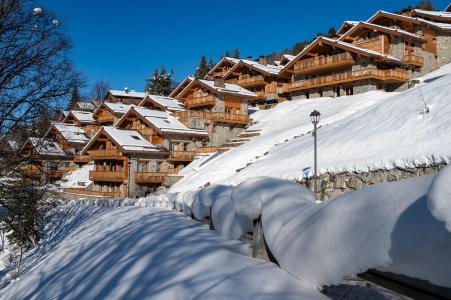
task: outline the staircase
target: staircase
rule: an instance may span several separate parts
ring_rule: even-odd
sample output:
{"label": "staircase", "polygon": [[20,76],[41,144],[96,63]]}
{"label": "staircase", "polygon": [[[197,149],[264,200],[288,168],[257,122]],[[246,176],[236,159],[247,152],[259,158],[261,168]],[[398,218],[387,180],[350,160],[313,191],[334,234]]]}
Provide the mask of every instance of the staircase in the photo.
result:
{"label": "staircase", "polygon": [[249,141],[253,137],[259,136],[261,131],[261,129],[246,129],[238,135],[238,138],[229,140],[228,142],[219,147],[218,152],[225,152],[235,147],[236,147],[240,146]]}

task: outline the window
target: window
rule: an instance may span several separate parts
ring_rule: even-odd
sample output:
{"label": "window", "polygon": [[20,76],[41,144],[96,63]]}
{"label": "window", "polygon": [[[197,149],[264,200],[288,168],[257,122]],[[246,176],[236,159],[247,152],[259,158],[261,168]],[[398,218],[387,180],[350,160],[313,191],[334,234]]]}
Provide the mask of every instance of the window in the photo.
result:
{"label": "window", "polygon": [[137,136],[134,135],[130,136],[136,140],[141,140],[141,138]]}

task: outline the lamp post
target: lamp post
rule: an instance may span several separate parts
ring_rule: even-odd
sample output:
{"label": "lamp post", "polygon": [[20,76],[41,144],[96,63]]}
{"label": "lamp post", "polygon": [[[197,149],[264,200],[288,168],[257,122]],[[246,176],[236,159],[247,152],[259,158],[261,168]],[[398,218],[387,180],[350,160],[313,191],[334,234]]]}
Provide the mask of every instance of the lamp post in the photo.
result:
{"label": "lamp post", "polygon": [[127,181],[127,198],[130,198],[130,169],[132,164],[129,160],[127,164],[128,166],[128,174],[127,178],[128,176]]}
{"label": "lamp post", "polygon": [[311,121],[314,126],[314,129],[312,134],[314,138],[314,189],[315,197],[317,194],[317,124],[319,123],[320,117],[321,115],[319,111],[315,110],[310,114]]}

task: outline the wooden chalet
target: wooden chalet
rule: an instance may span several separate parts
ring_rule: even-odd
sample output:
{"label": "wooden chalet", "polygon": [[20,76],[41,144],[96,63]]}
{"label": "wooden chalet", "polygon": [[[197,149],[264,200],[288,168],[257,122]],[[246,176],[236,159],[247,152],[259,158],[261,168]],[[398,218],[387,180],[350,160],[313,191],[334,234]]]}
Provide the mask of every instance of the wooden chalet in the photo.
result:
{"label": "wooden chalet", "polygon": [[147,95],[147,93],[143,92],[139,92],[126,88],[123,90],[109,90],[106,95],[105,99],[109,102],[117,103],[130,104],[138,105]]}
{"label": "wooden chalet", "polygon": [[147,95],[139,104],[138,106],[143,107],[144,107],[155,110],[174,112],[177,111],[183,111],[184,109],[183,102],[171,97],[162,96],[158,95]]}
{"label": "wooden chalet", "polygon": [[73,110],[80,111],[94,112],[95,109],[95,105],[93,103],[89,102],[83,102],[79,101],[81,102],[76,102],[75,106],[71,109]]}
{"label": "wooden chalet", "polygon": [[281,73],[285,75],[291,75],[291,81],[284,86],[284,91],[293,99],[330,96],[335,97],[360,93],[373,89],[393,90],[409,80],[409,74],[405,67],[405,63],[400,59],[352,44],[338,40],[323,37],[319,37],[307,47],[282,69]]}
{"label": "wooden chalet", "polygon": [[115,125],[120,118],[131,108],[135,105],[119,103],[113,103],[105,101],[100,104],[93,114],[93,118],[95,119],[98,124],[105,126],[111,126]]}
{"label": "wooden chalet", "polygon": [[44,138],[32,138],[27,139],[27,140],[22,147],[21,151],[21,155],[28,159],[25,165],[21,167],[26,177],[37,180],[52,181],[61,179],[64,173],[75,169],[69,166],[73,157],[70,153],[65,152],[56,141]]}
{"label": "wooden chalet", "polygon": [[279,95],[283,93],[282,87],[288,80],[288,78],[281,77],[279,74],[282,68],[281,66],[269,65],[264,65],[254,61],[248,60],[241,60],[233,66],[223,77],[226,82],[236,84],[253,92],[258,96],[258,98],[250,101],[250,105],[254,106],[258,105],[262,108],[268,108],[273,106],[278,103],[280,98]]}
{"label": "wooden chalet", "polygon": [[62,123],[68,124],[72,124],[78,126],[82,128],[88,136],[90,136],[95,133],[98,129],[99,128],[98,124],[94,118],[93,117],[93,113],[84,111],[78,111],[72,110],[67,113],[67,114]]}
{"label": "wooden chalet", "polygon": [[95,169],[89,172],[89,179],[94,182],[86,189],[67,189],[64,191],[86,194],[96,196],[100,196],[120,198],[143,196],[151,192],[155,192],[157,188],[163,184],[168,170],[165,162],[165,158],[168,154],[162,148],[152,144],[138,132],[134,130],[127,130],[104,126],[96,134],[85,147],[82,151],[82,155],[89,155],[90,159],[94,161]]}
{"label": "wooden chalet", "polygon": [[223,57],[208,73],[206,77],[206,79],[211,80],[213,80],[217,78],[222,78],[235,64],[239,63],[240,59],[229,57]]}
{"label": "wooden chalet", "polygon": [[379,11],[368,19],[367,23],[375,24],[414,34],[422,39],[421,45],[404,40],[404,46],[398,41],[392,41],[393,48],[392,53],[398,53],[396,57],[400,57],[404,56],[404,60],[410,64],[414,63],[418,60],[422,61],[414,71],[413,76],[414,77],[427,73],[444,65],[451,62],[451,23],[445,23],[428,20],[422,17],[413,17],[406,15],[399,15],[383,11]]}
{"label": "wooden chalet", "polygon": [[150,142],[155,145],[159,146],[169,153],[167,160],[167,168],[169,168],[171,174],[176,174],[185,166],[193,160],[196,153],[197,148],[207,144],[209,138],[207,131],[203,130],[189,128],[182,123],[175,117],[165,111],[153,110],[143,107],[138,106],[130,109],[119,121],[115,127],[125,129],[132,129],[137,131]]}
{"label": "wooden chalet", "polygon": [[89,162],[89,158],[85,156],[80,155],[80,152],[83,148],[89,141],[89,139],[86,134],[84,130],[80,127],[76,125],[61,123],[53,123],[50,127],[45,136],[45,138],[51,140],[56,141],[63,150],[72,158],[73,158],[75,163],[85,164]]}
{"label": "wooden chalet", "polygon": [[225,83],[223,78],[219,78],[214,81],[199,79],[194,79],[177,95],[177,99],[182,101],[186,110],[174,112],[174,115],[178,117],[188,128],[204,129],[208,131],[210,136],[210,146],[220,146],[230,139],[236,138],[249,122],[248,109],[248,102],[259,98],[256,94],[238,85],[229,83]]}
{"label": "wooden chalet", "polygon": [[177,97],[188,85],[193,79],[194,81],[194,77],[190,76],[188,76],[173,90],[169,96],[169,97],[177,99]]}
{"label": "wooden chalet", "polygon": [[[451,22],[451,12],[446,11],[430,11],[418,9],[412,9],[414,10],[410,11],[408,15],[414,17],[418,17],[427,20],[436,22],[449,23]],[[447,8],[450,9],[451,5]]]}

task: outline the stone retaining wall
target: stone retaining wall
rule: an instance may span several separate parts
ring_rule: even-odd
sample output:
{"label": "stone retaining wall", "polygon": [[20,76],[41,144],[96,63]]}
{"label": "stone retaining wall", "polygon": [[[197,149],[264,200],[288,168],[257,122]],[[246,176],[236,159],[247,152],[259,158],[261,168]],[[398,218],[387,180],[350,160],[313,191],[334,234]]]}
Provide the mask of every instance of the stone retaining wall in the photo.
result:
{"label": "stone retaining wall", "polygon": [[[358,173],[356,172],[345,172],[337,174],[326,173],[319,175],[317,193],[318,199],[325,200],[333,198],[345,192],[361,188],[361,187],[379,183],[397,181],[404,179],[431,174],[436,174],[446,164],[437,164],[435,165],[420,166],[413,168],[399,168],[388,170],[384,169],[367,172]],[[308,187],[313,190],[313,182],[312,177],[308,178],[305,178],[298,182]]]}

